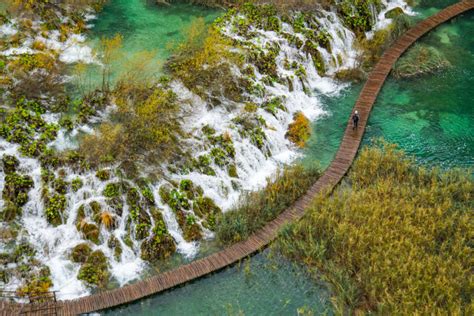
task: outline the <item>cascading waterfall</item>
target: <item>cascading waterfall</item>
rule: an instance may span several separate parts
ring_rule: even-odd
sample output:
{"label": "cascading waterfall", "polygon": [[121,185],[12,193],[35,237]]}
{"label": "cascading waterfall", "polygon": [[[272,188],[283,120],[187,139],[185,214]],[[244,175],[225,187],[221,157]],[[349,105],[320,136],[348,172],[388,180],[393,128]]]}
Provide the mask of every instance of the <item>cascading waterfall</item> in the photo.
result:
{"label": "cascading waterfall", "polygon": [[[276,61],[278,75],[289,80],[288,84],[266,82],[263,75],[254,66],[249,64],[255,71],[254,83],[262,86],[266,96],[254,96],[255,102],[261,103],[271,98],[281,97],[285,110],[280,110],[273,114],[260,108],[256,112],[266,121],[265,133],[266,137],[264,150],[260,149],[247,138],[242,136],[235,127],[233,121],[242,111],[244,104],[237,104],[225,99],[221,99],[222,105],[209,109],[208,104],[177,81],[172,82],[171,86],[188,113],[184,127],[195,137],[190,141],[196,156],[210,152],[197,139],[202,138],[202,127],[208,125],[220,134],[227,133],[233,141],[235,148],[235,160],[239,178],[231,177],[226,169],[212,162],[215,175],[208,175],[195,171],[185,175],[168,172],[166,179],[150,185],[156,208],[160,210],[167,228],[176,243],[177,251],[188,258],[194,257],[199,249],[199,242],[189,242],[185,240],[175,215],[159,194],[160,188],[171,181],[190,180],[201,188],[224,211],[228,210],[236,203],[243,192],[262,188],[279,167],[291,163],[300,156],[299,150],[284,136],[295,112],[301,112],[312,121],[327,114],[323,109],[320,96],[337,94],[346,86],[329,77],[340,70],[356,67],[357,51],[355,47],[355,35],[345,27],[336,13],[322,10],[315,15],[322,31],[326,32],[330,48],[317,47],[325,66],[325,76],[318,71],[312,58],[297,48],[276,32],[252,29],[257,35],[247,42],[264,51],[275,45],[279,50]],[[116,224],[112,231],[100,226],[100,243],[92,244],[92,250],[101,250],[108,259],[111,276],[119,286],[138,278],[147,265],[140,257],[140,241],[135,239],[133,234],[128,233],[128,218],[132,211],[126,199],[122,197],[123,208],[120,215],[114,213],[102,193],[109,184],[125,180],[113,174],[107,181],[98,180],[94,172],[80,173],[70,168],[61,169],[63,179],[69,182],[79,178],[83,187],[66,194],[67,206],[61,226],[53,227],[45,218],[45,207],[42,197],[42,169],[38,160],[24,157],[19,153],[17,145],[1,140],[0,145],[0,156],[13,155],[19,160],[18,170],[32,177],[35,186],[28,192],[29,200],[23,208],[21,219],[23,230],[20,237],[27,239],[36,251],[36,258],[49,267],[55,290],[59,291],[60,298],[65,299],[87,295],[90,291],[77,277],[80,265],[68,259],[71,248],[84,242],[84,236],[77,230],[79,211],[82,206],[86,219],[91,217],[91,203],[97,203],[102,211],[109,211],[115,214]],[[64,62],[94,62],[91,49],[81,43],[86,39],[77,34],[61,45],[57,40],[58,34],[53,34],[48,39],[38,38],[48,46],[61,52],[60,59]],[[78,147],[74,137],[80,133],[93,133],[93,129],[87,125],[75,128],[71,133],[60,129],[58,138],[49,145],[61,149]],[[385,12],[398,6],[409,12],[405,3],[401,0],[383,1],[385,9],[376,17],[376,29],[386,26]],[[294,76],[294,72],[287,69],[287,62],[298,62],[306,73],[304,80]],[[248,41],[236,33],[229,24],[221,30],[224,35],[243,42]],[[25,52],[32,52],[29,40],[22,47],[2,52],[3,55],[13,55]],[[122,251],[118,256],[106,243],[113,237],[119,242]],[[301,39],[302,35],[294,31],[292,26],[287,23],[281,23],[284,31]],[[2,26],[1,31],[6,35],[16,33],[12,24]],[[19,284],[19,279],[14,276],[4,288],[15,289]],[[97,117],[98,121],[106,120],[113,107],[109,107]],[[203,239],[212,238],[214,233],[203,227]],[[152,211],[145,209],[151,221],[150,230],[155,226]],[[5,171],[0,172],[0,190],[4,187]],[[52,116],[44,120],[57,121],[57,117]],[[1,208],[4,202],[0,200]],[[129,183],[132,188],[136,185]]]}

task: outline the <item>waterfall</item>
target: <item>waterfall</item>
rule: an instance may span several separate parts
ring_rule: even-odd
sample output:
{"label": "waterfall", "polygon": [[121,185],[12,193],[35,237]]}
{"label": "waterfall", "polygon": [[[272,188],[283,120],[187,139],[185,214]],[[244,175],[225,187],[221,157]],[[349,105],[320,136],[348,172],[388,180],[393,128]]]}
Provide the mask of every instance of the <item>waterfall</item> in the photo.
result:
{"label": "waterfall", "polygon": [[[249,40],[238,35],[229,23],[220,31],[226,36],[247,45],[252,44],[264,51],[270,46],[279,46],[279,52],[276,58],[277,72],[279,77],[288,79],[288,83],[268,83],[254,65],[246,64],[255,71],[254,83],[262,86],[266,96],[252,96],[256,104],[275,97],[282,97],[284,109],[272,114],[258,107],[257,113],[266,121],[264,150],[260,149],[236,129],[233,119],[241,114],[245,105],[221,98],[222,106],[212,108],[178,81],[172,81],[171,86],[188,114],[183,125],[186,131],[194,137],[188,140],[196,156],[209,153],[209,149],[202,144],[202,127],[208,125],[220,134],[227,133],[233,141],[238,178],[231,177],[226,169],[211,162],[216,175],[207,175],[196,171],[186,174],[167,172],[164,179],[150,184],[156,208],[160,211],[167,228],[177,247],[177,252],[188,258],[193,258],[199,251],[199,242],[189,242],[185,240],[174,213],[162,199],[159,193],[160,188],[172,181],[190,180],[201,188],[223,211],[227,211],[239,200],[243,192],[257,190],[264,187],[279,167],[293,163],[302,153],[284,136],[295,112],[302,112],[312,121],[329,114],[323,107],[322,96],[337,95],[346,85],[331,78],[338,71],[355,67],[358,54],[355,44],[355,36],[343,23],[335,12],[321,10],[315,13],[315,18],[329,40],[329,48],[317,47],[325,66],[325,74],[319,73],[312,58],[296,47],[278,33],[252,28],[257,35]],[[100,242],[90,243],[92,250],[101,250],[108,259],[112,279],[121,286],[138,278],[148,266],[140,257],[140,242],[128,231],[135,229],[128,220],[132,210],[125,197],[121,197],[123,205],[121,215],[111,208],[103,194],[108,184],[124,181],[132,188],[137,187],[115,174],[105,181],[99,180],[93,171],[80,173],[70,168],[63,168],[61,177],[70,182],[79,178],[83,185],[76,191],[69,190],[66,195],[66,209],[63,215],[62,224],[55,227],[48,223],[45,216],[45,207],[42,196],[42,172],[40,162],[36,159],[23,157],[20,153],[18,146],[0,139],[0,156],[13,155],[19,160],[19,171],[32,177],[34,185],[28,194],[29,200],[23,208],[21,237],[26,239],[36,251],[35,258],[50,269],[55,291],[59,291],[59,299],[68,299],[86,295],[91,292],[77,277],[81,264],[71,262],[69,255],[73,247],[84,242],[84,236],[76,229],[79,210],[93,202],[97,203],[101,210],[112,212],[117,220],[115,228],[109,231],[100,225]],[[95,61],[92,50],[84,44],[84,35],[73,35],[62,44],[56,39],[60,34],[53,33],[47,38],[37,38],[51,48],[58,50],[60,60],[66,63],[81,61],[89,63]],[[78,133],[94,133],[90,125],[76,127],[71,133],[61,129],[56,140],[48,145],[59,149],[76,148]],[[407,12],[411,12],[402,0],[384,1],[384,9],[376,18],[376,29],[386,26],[385,11],[400,5]],[[20,48],[12,48],[0,53],[6,56],[24,53],[35,53],[30,47],[33,40],[29,38]],[[299,78],[286,66],[286,62],[297,62],[305,71],[305,78]],[[106,242],[113,237],[119,242],[122,252],[118,257]],[[4,35],[15,34],[14,21],[0,27],[0,32]],[[282,30],[302,40],[302,35],[296,32],[290,24],[282,22]],[[13,277],[3,288],[14,289],[20,284],[20,278]],[[97,117],[98,121],[106,120],[113,107],[109,107]],[[0,170],[0,190],[5,186],[5,170]],[[213,238],[213,232],[203,228],[204,239]],[[145,209],[147,215],[154,227],[154,220],[150,209]],[[58,116],[45,116],[45,120],[58,121]],[[4,208],[4,201],[0,199],[0,207]],[[0,250],[7,251],[2,245]],[[60,177],[57,170],[55,176]]]}

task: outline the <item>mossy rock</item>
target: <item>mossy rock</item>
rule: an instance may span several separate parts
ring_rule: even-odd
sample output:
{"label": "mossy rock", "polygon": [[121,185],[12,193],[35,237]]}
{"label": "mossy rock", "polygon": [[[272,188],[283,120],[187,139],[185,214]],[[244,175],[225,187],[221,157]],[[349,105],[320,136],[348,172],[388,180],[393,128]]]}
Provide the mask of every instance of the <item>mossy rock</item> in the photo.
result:
{"label": "mossy rock", "polygon": [[66,199],[64,195],[60,194],[54,194],[56,195],[46,197],[45,208],[46,217],[48,222],[54,226],[59,226],[62,222],[61,214],[63,213],[66,207]]}
{"label": "mossy rock", "polygon": [[110,179],[111,175],[109,170],[107,170],[103,169],[96,172],[96,176],[99,180],[104,181],[106,181]]}
{"label": "mossy rock", "polygon": [[155,235],[143,241],[141,245],[141,253],[140,255],[142,259],[151,262],[156,262],[165,259],[169,257],[176,252],[176,246],[174,241],[172,237],[168,234],[164,234],[160,235]]}
{"label": "mossy rock", "polygon": [[78,209],[76,219],[76,225],[80,224],[84,219],[86,216],[85,208],[84,204],[81,204]]}
{"label": "mossy rock", "polygon": [[39,271],[34,273],[35,274],[29,277],[25,284],[24,284],[17,289],[17,294],[20,296],[38,297],[36,299],[39,304],[44,300],[51,300],[52,298],[51,296],[49,299],[44,295],[51,295],[45,293],[49,293],[50,289],[53,285],[53,283],[51,279],[51,275],[50,271],[48,267],[42,267]]}
{"label": "mossy rock", "polygon": [[112,249],[114,250],[114,257],[116,261],[120,261],[122,252],[123,250],[121,245],[119,241],[116,237],[112,235],[107,242],[107,246]]}
{"label": "mossy rock", "polygon": [[81,267],[78,274],[77,279],[84,281],[86,285],[90,287],[104,289],[107,285],[109,281],[110,275],[108,268],[108,264],[107,259],[102,251],[96,250],[90,254],[85,263]]}
{"label": "mossy rock", "polygon": [[404,13],[403,9],[399,7],[396,7],[390,10],[385,13],[385,18],[391,19],[395,18],[400,15],[404,14]]}
{"label": "mossy rock", "polygon": [[22,211],[21,208],[16,205],[12,202],[7,200],[3,208],[0,212],[0,220],[2,221],[9,222],[14,220],[18,217],[21,216]]}
{"label": "mossy rock", "polygon": [[71,189],[74,191],[72,192],[76,192],[83,187],[83,182],[80,178],[76,178],[71,181]]}
{"label": "mossy rock", "polygon": [[237,178],[239,177],[238,175],[237,168],[235,164],[233,164],[228,167],[228,175],[233,178]]}
{"label": "mossy rock", "polygon": [[148,237],[149,235],[149,231],[151,227],[151,225],[147,223],[143,223],[136,225],[136,227],[135,232],[136,230],[135,236],[137,240],[142,240]]}
{"label": "mossy rock", "polygon": [[79,226],[79,230],[83,233],[84,237],[85,238],[95,243],[95,244],[99,244],[99,237],[100,233],[99,228],[96,224],[84,222],[85,221],[81,222]]}
{"label": "mossy rock", "polygon": [[68,184],[65,180],[61,178],[58,178],[53,181],[52,186],[57,193],[62,194],[66,194],[67,192]]}
{"label": "mossy rock", "polygon": [[102,208],[99,202],[95,201],[93,201],[89,203],[89,206],[92,212],[92,216],[94,220],[94,221],[98,222],[99,221],[99,217],[102,211]]}
{"label": "mossy rock", "polygon": [[191,180],[185,179],[180,182],[179,187],[180,191],[185,193],[188,199],[191,200],[203,194],[203,190],[200,186],[196,186]]}
{"label": "mossy rock", "polygon": [[108,183],[102,193],[105,197],[110,198],[118,197],[120,194],[120,183]]}
{"label": "mossy rock", "polygon": [[92,252],[92,250],[88,244],[86,243],[82,243],[77,245],[72,249],[71,254],[71,259],[73,262],[80,263],[85,263],[87,259]]}
{"label": "mossy rock", "polygon": [[7,174],[5,178],[5,183],[4,188],[2,192],[2,196],[4,200],[10,201],[21,207],[27,202],[27,194],[30,189],[35,185],[31,177],[27,175],[21,175],[15,172],[12,173]]}
{"label": "mossy rock", "polygon": [[5,155],[2,157],[3,169],[5,173],[5,174],[9,174],[15,172],[17,169],[19,165],[19,160],[14,156],[9,155]]}
{"label": "mossy rock", "polygon": [[122,216],[123,209],[124,205],[123,206],[123,201],[122,197],[113,197],[115,198],[110,198],[106,201],[109,207],[113,209],[118,216]]}
{"label": "mossy rock", "polygon": [[180,227],[183,232],[183,236],[185,240],[189,242],[194,241],[196,241],[202,239],[202,230],[198,223],[197,225],[196,218],[191,214],[187,214],[183,211],[179,211],[175,214],[177,215],[177,220]]}
{"label": "mossy rock", "polygon": [[200,197],[194,202],[193,209],[195,214],[205,220],[203,224],[207,229],[214,230],[216,223],[216,219],[221,213],[222,215],[222,210],[218,207],[212,199],[208,197]]}
{"label": "mossy rock", "polygon": [[130,188],[127,193],[127,202],[130,206],[134,206],[139,204],[141,199],[139,191],[135,188]]}

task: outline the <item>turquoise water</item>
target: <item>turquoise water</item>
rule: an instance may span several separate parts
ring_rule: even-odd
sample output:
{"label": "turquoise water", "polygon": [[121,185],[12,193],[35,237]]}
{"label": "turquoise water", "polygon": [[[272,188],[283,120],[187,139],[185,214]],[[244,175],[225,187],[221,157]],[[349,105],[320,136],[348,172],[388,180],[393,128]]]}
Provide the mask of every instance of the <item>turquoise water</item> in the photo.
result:
{"label": "turquoise water", "polygon": [[[387,141],[398,144],[401,149],[416,157],[418,162],[432,166],[451,167],[472,167],[474,160],[474,96],[472,88],[474,84],[474,13],[469,13],[439,27],[422,39],[420,43],[434,46],[446,56],[452,67],[432,75],[426,75],[411,79],[396,80],[392,76],[386,82],[375,104],[370,117],[363,143],[368,144],[372,138],[383,136]],[[327,99],[325,106],[331,115],[314,123],[313,127],[314,133],[307,147],[305,160],[320,160],[324,167],[328,165],[337,150],[348,117],[361,89],[361,85],[353,85],[342,93],[339,97]]]}
{"label": "turquoise water", "polygon": [[[402,149],[415,156],[420,163],[432,165],[468,167],[473,165],[474,149],[474,120],[472,88],[474,84],[474,14],[469,14],[440,27],[420,41],[426,44],[432,45],[444,53],[453,67],[437,74],[404,80],[388,79],[374,107],[363,142],[367,145],[373,137],[383,136],[387,140],[398,144]],[[296,315],[303,307],[317,315],[331,310],[326,287],[314,283],[302,269],[281,258],[269,259],[265,253],[254,256],[248,264],[241,264],[178,288],[123,307],[106,311],[107,315],[263,315]],[[323,166],[327,166],[338,148],[348,117],[361,89],[362,85],[351,85],[337,97],[328,97],[323,100],[324,107],[331,114],[313,123],[313,135],[305,149],[306,159],[320,161]],[[440,8],[453,1],[437,1]],[[430,8],[423,7],[424,12]]]}
{"label": "turquoise water", "polygon": [[141,315],[145,316],[160,315],[295,315],[304,311],[312,315],[331,314],[329,295],[324,286],[315,284],[304,269],[291,263],[283,258],[270,258],[268,250],[248,260],[222,271],[173,290],[168,291],[120,308],[108,310],[102,315]]}
{"label": "turquoise water", "polygon": [[[174,1],[173,5],[157,5],[155,0],[111,0],[105,6],[97,19],[91,22],[95,25],[91,31],[89,43],[98,52],[100,38],[112,38],[118,34],[123,35],[122,45],[113,64],[112,71],[115,79],[129,71],[138,63],[148,60],[144,69],[148,77],[161,75],[162,65],[172,52],[174,47],[185,38],[186,29],[197,19],[202,18],[206,23],[210,23],[218,17],[221,11],[190,4],[185,1]],[[101,82],[101,71],[99,67],[93,66],[88,68],[86,75],[87,86],[85,90],[99,86]]]}

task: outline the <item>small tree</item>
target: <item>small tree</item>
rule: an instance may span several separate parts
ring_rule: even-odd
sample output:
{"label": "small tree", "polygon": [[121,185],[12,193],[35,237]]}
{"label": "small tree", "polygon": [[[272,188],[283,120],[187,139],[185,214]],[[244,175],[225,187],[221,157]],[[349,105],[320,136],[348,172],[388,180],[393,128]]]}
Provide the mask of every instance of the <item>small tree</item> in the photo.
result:
{"label": "small tree", "polygon": [[113,63],[119,59],[122,55],[120,50],[122,47],[123,36],[120,34],[116,34],[113,38],[109,38],[105,37],[101,38],[100,43],[100,50],[102,57],[103,68],[102,73],[102,90],[107,94],[110,90],[110,84],[111,80],[112,68]]}

